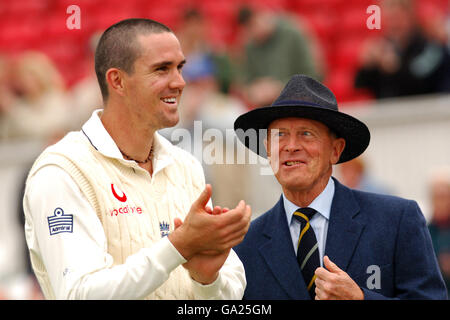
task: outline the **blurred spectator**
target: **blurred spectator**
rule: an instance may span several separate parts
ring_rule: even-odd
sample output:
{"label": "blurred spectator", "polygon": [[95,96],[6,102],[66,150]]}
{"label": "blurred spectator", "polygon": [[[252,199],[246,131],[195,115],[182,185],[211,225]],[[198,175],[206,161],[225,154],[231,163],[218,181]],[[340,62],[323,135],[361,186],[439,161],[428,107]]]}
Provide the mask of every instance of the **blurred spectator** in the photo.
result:
{"label": "blurred spectator", "polygon": [[431,178],[430,190],[430,194],[432,206],[432,219],[429,225],[429,228],[438,262],[448,290],[450,294],[450,167],[447,166],[440,169],[436,169]]}
{"label": "blurred spectator", "polygon": [[426,2],[423,2],[421,6],[419,14],[421,18],[421,23],[426,37],[445,46],[450,46],[450,31],[447,25],[450,21],[450,7],[448,7],[446,11],[444,11],[432,5],[426,5]]}
{"label": "blurred spectator", "polygon": [[340,181],[345,185],[350,188],[359,190],[367,192],[382,194],[391,194],[390,190],[385,186],[379,182],[374,179],[370,174],[367,168],[364,158],[361,156],[352,160],[338,165],[340,177]]}
{"label": "blurred spectator", "polygon": [[208,55],[194,57],[188,62],[183,70],[183,75],[187,83],[183,92],[183,96],[181,104],[181,116],[180,125],[184,127],[190,127],[196,119],[203,121],[204,128],[216,128],[224,132],[227,129],[232,129],[234,121],[245,109],[242,103],[234,97],[225,94],[220,91],[218,82],[215,76],[215,66],[212,60]]}
{"label": "blurred spectator", "polygon": [[95,71],[94,62],[94,55],[101,33],[95,33],[90,39],[88,46],[89,52],[87,58],[87,76],[76,84],[74,86],[70,91],[71,114],[70,129],[80,128],[90,117],[93,111],[100,108],[103,108],[103,101]]}
{"label": "blurred spectator", "polygon": [[277,14],[261,5],[253,8],[245,7],[239,11],[238,20],[245,39],[243,56],[240,62],[241,80],[246,87],[244,95],[252,107],[258,107],[268,105],[278,96],[281,89],[292,75],[302,73],[320,80],[321,76],[319,75],[317,61],[313,55],[310,42],[305,31],[300,29],[300,25],[289,17]]}
{"label": "blurred spectator", "polygon": [[420,30],[413,0],[383,0],[381,9],[383,37],[369,40],[363,47],[360,59],[361,69],[356,73],[355,86],[361,88],[366,88],[372,91],[376,98],[382,98],[442,92],[450,92],[450,57],[448,49],[441,41],[437,41],[437,37],[442,39],[442,35],[434,33],[435,38],[427,38],[424,32]]}
{"label": "blurred spectator", "polygon": [[10,58],[6,56],[0,55],[0,137],[5,137],[7,133],[6,120],[6,114],[13,104],[16,98],[15,94],[12,87],[11,64]]}
{"label": "blurred spectator", "polygon": [[[181,23],[176,32],[181,44],[183,52],[188,62],[187,66],[189,69],[189,63],[191,60],[208,59],[213,66],[213,74],[219,86],[219,90],[224,93],[228,93],[230,85],[233,80],[235,72],[227,53],[224,48],[212,47],[207,39],[208,27],[203,15],[198,9],[189,7],[184,12]],[[196,72],[191,67],[189,72]]]}
{"label": "blurred spectator", "polygon": [[9,138],[41,138],[46,139],[56,134],[66,130],[68,114],[68,105],[63,80],[60,74],[48,57],[41,53],[29,51],[22,54],[16,59],[11,67],[11,75],[13,87],[17,97],[3,112],[5,128],[3,133]]}

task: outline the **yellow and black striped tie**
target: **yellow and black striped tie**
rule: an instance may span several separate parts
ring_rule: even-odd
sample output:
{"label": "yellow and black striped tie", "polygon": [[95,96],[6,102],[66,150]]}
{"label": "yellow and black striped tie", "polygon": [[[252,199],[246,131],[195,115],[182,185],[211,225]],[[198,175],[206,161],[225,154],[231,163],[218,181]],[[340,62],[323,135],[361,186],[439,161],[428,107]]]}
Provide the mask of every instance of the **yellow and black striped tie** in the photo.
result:
{"label": "yellow and black striped tie", "polygon": [[294,217],[301,223],[301,229],[297,247],[297,259],[306,285],[311,298],[315,299],[315,271],[320,265],[320,261],[317,240],[313,229],[310,224],[310,220],[316,212],[314,209],[308,207],[299,209],[294,213]]}

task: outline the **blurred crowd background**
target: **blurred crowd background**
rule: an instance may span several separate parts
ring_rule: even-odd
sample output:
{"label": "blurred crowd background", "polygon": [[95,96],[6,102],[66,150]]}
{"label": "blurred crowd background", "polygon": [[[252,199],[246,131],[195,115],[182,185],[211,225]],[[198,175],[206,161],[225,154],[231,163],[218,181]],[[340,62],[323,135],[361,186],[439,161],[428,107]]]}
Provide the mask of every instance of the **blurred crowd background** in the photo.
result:
{"label": "blurred crowd background", "polygon": [[[291,75],[298,73],[307,74],[325,83],[335,94],[341,109],[356,116],[368,124],[372,134],[371,145],[362,157],[336,167],[335,174],[343,183],[353,188],[401,196],[418,201],[425,214],[442,272],[449,286],[450,270],[450,82],[450,2],[445,0],[128,0],[0,0],[0,181],[0,299],[42,299],[29,266],[23,234],[23,220],[21,202],[24,180],[32,162],[44,147],[56,141],[69,131],[78,129],[102,103],[93,64],[93,55],[99,36],[107,27],[125,18],[140,17],[155,19],[169,26],[179,37],[187,62],[183,74],[187,83],[180,106],[181,120],[177,127],[193,131],[195,121],[202,121],[202,129],[215,128],[223,132],[232,128],[235,117],[248,110],[271,104]],[[261,175],[262,164],[203,164],[207,179],[213,186],[213,202],[223,206],[233,206],[242,198],[252,205],[254,218],[269,209],[280,196],[280,190],[273,176]],[[372,29],[376,12],[367,10],[372,4],[380,7],[379,28]],[[79,18],[79,28],[69,29],[70,20]],[[172,139],[173,128],[161,131],[167,138]],[[66,9],[72,5],[78,6],[80,15]]]}

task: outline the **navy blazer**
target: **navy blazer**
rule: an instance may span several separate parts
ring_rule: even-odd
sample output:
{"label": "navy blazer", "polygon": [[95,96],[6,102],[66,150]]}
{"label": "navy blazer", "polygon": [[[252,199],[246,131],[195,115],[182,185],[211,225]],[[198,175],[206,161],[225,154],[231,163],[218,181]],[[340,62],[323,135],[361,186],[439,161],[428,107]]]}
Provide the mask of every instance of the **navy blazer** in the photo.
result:
{"label": "navy blazer", "polygon": [[[385,299],[389,298],[410,299],[447,299],[447,292],[437,262],[425,220],[416,202],[396,197],[363,192],[347,188],[335,180],[335,192],[331,209],[325,248],[325,254],[340,268],[346,272],[363,290],[365,299]],[[289,232],[282,196],[274,207],[253,221],[243,242],[234,248],[244,265],[247,281],[244,299],[310,299],[296,259]]]}

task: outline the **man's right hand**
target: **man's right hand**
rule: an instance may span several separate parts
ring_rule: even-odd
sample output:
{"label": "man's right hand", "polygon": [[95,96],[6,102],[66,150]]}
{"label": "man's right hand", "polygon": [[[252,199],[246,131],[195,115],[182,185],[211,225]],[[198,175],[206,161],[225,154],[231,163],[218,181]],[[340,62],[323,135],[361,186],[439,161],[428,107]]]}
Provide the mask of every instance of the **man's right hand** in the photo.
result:
{"label": "man's right hand", "polygon": [[177,228],[169,234],[169,239],[174,246],[185,259],[189,260],[198,253],[202,253],[219,254],[233,247],[242,242],[250,224],[251,214],[251,209],[242,199],[234,209],[229,210],[225,210],[220,214],[210,214],[210,210],[207,211],[206,206],[211,196],[212,192],[211,185],[207,184],[204,190],[193,204],[183,223]]}

